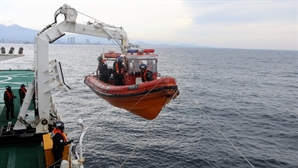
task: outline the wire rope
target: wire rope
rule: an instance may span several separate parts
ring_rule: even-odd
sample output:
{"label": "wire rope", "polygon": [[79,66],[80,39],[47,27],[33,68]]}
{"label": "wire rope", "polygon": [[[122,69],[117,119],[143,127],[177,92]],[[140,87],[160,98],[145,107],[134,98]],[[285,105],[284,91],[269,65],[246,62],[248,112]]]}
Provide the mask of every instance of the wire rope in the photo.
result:
{"label": "wire rope", "polygon": [[197,104],[188,93],[187,93],[179,82],[177,82],[178,84],[186,94],[189,98],[196,106],[207,118],[213,125],[223,136],[231,145],[246,161],[250,166],[254,168],[254,167],[251,163],[238,149],[227,137],[219,128],[210,118]]}
{"label": "wire rope", "polygon": [[[137,148],[145,138],[155,125],[156,121],[155,123],[156,120],[155,119],[152,123],[152,124],[149,128],[144,135],[138,142],[130,153],[122,163],[119,167],[122,167],[131,156],[133,156],[134,153]],[[176,94],[179,92],[177,90],[173,96],[172,95],[171,101],[175,96],[176,98]]]}

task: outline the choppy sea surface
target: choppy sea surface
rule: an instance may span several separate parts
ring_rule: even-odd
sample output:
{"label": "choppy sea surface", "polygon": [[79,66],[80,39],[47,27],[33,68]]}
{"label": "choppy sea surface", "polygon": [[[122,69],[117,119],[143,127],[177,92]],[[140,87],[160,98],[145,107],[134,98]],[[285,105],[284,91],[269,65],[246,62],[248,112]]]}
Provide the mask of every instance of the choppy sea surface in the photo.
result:
{"label": "choppy sea surface", "polygon": [[[198,48],[161,47],[154,48],[159,55],[158,68],[160,74],[175,77],[179,86],[180,94],[177,98],[164,107],[159,116],[154,121],[147,121],[124,110],[112,106],[94,94],[83,82],[85,76],[96,71],[97,58],[103,49],[118,48],[114,46],[76,45],[50,45],[50,58],[61,62],[65,81],[71,88],[69,92],[53,91],[54,100],[67,127],[68,135],[73,139],[77,139],[80,132],[75,119],[82,118],[88,127],[88,131],[85,136],[85,167],[125,167],[129,168],[138,167],[152,168],[157,167],[217,168],[246,167],[298,168],[298,56],[297,51],[230,49]],[[34,46],[30,44],[23,45],[17,44],[1,44],[6,47],[24,47],[25,58],[18,58],[24,63],[34,61]]]}

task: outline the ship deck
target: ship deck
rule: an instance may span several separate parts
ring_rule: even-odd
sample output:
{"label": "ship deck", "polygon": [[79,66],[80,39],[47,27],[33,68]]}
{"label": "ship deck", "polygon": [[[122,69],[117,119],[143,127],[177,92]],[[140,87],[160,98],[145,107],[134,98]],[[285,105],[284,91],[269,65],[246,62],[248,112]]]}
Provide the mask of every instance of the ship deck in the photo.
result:
{"label": "ship deck", "polygon": [[[27,87],[33,81],[34,77],[34,72],[31,70],[0,70],[0,96],[2,96],[0,100],[0,155],[0,167],[4,167],[15,168],[20,167],[24,168],[28,167],[45,168],[45,159],[43,149],[41,145],[41,141],[37,140],[40,138],[32,137],[32,138],[25,136],[22,139],[22,132],[15,133],[7,132],[5,128],[8,124],[8,122],[12,122],[12,125],[14,125],[17,119],[15,118],[9,118],[9,120],[6,119],[6,108],[4,103],[3,96],[6,86],[11,86],[12,90],[17,98],[14,99],[14,113],[17,117],[20,109],[20,100],[18,90],[21,84],[25,84]],[[34,112],[34,108],[32,102],[29,107],[28,119],[35,117]],[[9,137],[8,135],[14,135]]]}

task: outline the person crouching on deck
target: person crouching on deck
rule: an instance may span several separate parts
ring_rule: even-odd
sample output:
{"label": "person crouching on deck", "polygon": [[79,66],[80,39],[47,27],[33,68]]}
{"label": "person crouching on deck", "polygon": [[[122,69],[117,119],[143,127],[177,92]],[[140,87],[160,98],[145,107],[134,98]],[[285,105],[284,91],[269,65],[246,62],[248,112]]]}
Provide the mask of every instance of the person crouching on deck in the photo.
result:
{"label": "person crouching on deck", "polygon": [[53,167],[56,166],[60,166],[61,162],[61,160],[66,159],[67,161],[67,158],[62,158],[64,149],[64,145],[65,146],[73,142],[73,140],[67,141],[66,135],[64,133],[64,123],[61,121],[57,121],[55,124],[55,128],[53,130],[51,134],[51,138],[53,139],[53,146],[52,151],[54,158],[54,162],[55,160]]}
{"label": "person crouching on deck", "polygon": [[151,81],[153,80],[153,75],[151,71],[146,68],[148,67],[144,64],[141,64],[139,67],[141,71],[140,75],[141,73],[141,76],[142,82]]}

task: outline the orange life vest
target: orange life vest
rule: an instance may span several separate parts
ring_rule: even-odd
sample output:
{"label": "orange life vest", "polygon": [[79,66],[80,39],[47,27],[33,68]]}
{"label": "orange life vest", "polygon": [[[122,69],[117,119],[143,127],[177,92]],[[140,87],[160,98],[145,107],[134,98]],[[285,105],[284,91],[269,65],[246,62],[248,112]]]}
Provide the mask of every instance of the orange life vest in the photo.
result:
{"label": "orange life vest", "polygon": [[25,93],[28,91],[24,88],[19,88]]}
{"label": "orange life vest", "polygon": [[64,142],[67,142],[67,139],[65,135],[60,129],[56,128],[54,128],[53,131],[54,134],[60,133],[62,136],[64,140]]}
{"label": "orange life vest", "polygon": [[[120,70],[119,67],[118,62],[116,62],[116,64],[115,69],[117,74],[123,74],[124,72],[123,64],[122,67]],[[120,63],[122,64],[122,62]]]}
{"label": "orange life vest", "polygon": [[148,70],[146,69],[143,74],[141,71],[141,77],[142,81],[146,82],[147,81],[146,76],[146,74]]}
{"label": "orange life vest", "polygon": [[13,99],[14,97],[13,91],[11,94],[7,91],[4,92],[7,94],[9,100]]}

